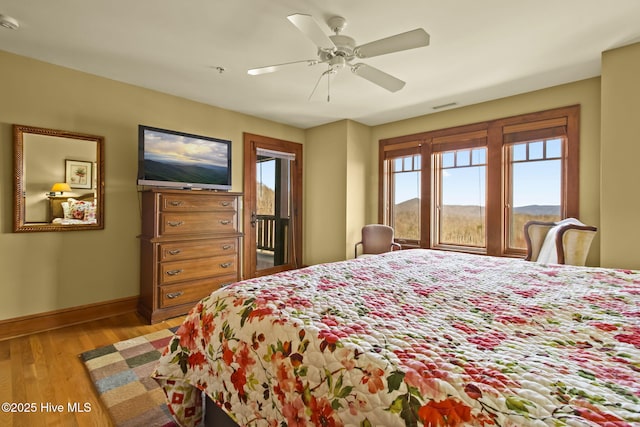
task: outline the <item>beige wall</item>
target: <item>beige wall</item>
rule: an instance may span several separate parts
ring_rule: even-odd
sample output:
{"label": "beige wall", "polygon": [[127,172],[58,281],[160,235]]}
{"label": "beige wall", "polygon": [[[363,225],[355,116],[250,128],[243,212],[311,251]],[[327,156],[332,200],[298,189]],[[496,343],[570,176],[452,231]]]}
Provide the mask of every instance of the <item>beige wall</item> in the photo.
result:
{"label": "beige wall", "polygon": [[344,243],[346,232],[346,190],[347,174],[346,170],[348,121],[344,120],[306,130],[304,151],[304,264],[314,264],[335,261],[344,259]]}
{"label": "beige wall", "polygon": [[[372,128],[371,150],[376,150],[380,139],[417,133],[517,115],[577,104],[581,104],[580,134],[580,219],[584,222],[599,227],[600,218],[600,77],[568,84],[479,104],[392,123],[378,126]],[[377,196],[378,180],[377,174],[372,174],[370,182],[369,216],[368,221],[377,222]],[[594,241],[588,260],[588,265],[599,265],[599,236]],[[372,156],[370,168],[377,167],[378,158],[377,154]]]}
{"label": "beige wall", "polygon": [[638,224],[640,215],[640,43],[607,52],[602,55],[602,108],[601,165],[602,176],[601,183],[601,265],[612,267],[640,269],[640,250],[637,245],[640,240],[640,228]]}
{"label": "beige wall", "polygon": [[347,174],[346,197],[346,217],[345,258],[353,258],[355,245],[361,238],[361,227],[367,223],[367,202],[371,195],[368,186],[371,175],[377,173],[377,166],[373,171],[370,166],[371,164],[370,157],[376,153],[370,150],[371,128],[353,121],[349,121],[348,130],[346,168]]}
{"label": "beige wall", "polygon": [[361,228],[366,223],[368,200],[370,196],[368,185],[370,178],[370,127],[350,120],[342,120],[306,130],[305,148],[305,193],[304,256],[306,264],[313,264],[336,261],[354,257],[354,246],[361,238]]}
{"label": "beige wall", "polygon": [[[137,163],[137,125],[143,124],[233,140],[233,191],[242,191],[243,180],[242,161],[242,132],[248,132],[303,143],[305,138],[303,130],[202,104],[37,61],[0,51],[0,142],[0,272],[0,320],[98,302],[138,295],[139,254],[140,204],[136,183]],[[13,194],[12,183],[13,169],[12,128],[13,123],[105,136],[105,230],[65,232],[12,233]]]}

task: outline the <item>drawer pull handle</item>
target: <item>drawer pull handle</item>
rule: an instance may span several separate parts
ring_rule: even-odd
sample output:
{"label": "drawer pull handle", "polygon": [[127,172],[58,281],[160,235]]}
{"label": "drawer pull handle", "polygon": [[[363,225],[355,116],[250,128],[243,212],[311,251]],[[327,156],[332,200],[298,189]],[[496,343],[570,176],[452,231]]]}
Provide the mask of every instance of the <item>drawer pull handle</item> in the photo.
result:
{"label": "drawer pull handle", "polygon": [[171,201],[170,204],[172,206],[177,207],[182,205],[184,203],[181,201]]}
{"label": "drawer pull handle", "polygon": [[223,245],[222,248],[224,250],[228,250],[232,248],[233,246],[228,244],[227,245]]}
{"label": "drawer pull handle", "polygon": [[176,227],[180,226],[184,224],[184,221],[167,221],[168,225],[172,227]]}
{"label": "drawer pull handle", "polygon": [[183,272],[183,270],[181,269],[175,269],[177,270],[172,270],[166,271],[166,274],[170,276],[175,276]]}
{"label": "drawer pull handle", "polygon": [[220,220],[219,222],[224,225],[227,225],[231,223],[231,221],[229,220]]}
{"label": "drawer pull handle", "polygon": [[227,263],[222,263],[221,262],[220,267],[225,268],[227,268],[233,265],[233,263],[231,262],[225,262]]}
{"label": "drawer pull handle", "polygon": [[166,294],[166,297],[169,299],[174,299],[183,295],[183,291],[179,291],[175,292]]}
{"label": "drawer pull handle", "polygon": [[180,249],[176,249],[174,250],[170,250],[167,252],[171,255],[176,255],[181,253],[181,250]]}
{"label": "drawer pull handle", "polygon": [[220,206],[227,207],[231,205],[231,202],[229,201],[222,201],[220,204],[222,205]]}

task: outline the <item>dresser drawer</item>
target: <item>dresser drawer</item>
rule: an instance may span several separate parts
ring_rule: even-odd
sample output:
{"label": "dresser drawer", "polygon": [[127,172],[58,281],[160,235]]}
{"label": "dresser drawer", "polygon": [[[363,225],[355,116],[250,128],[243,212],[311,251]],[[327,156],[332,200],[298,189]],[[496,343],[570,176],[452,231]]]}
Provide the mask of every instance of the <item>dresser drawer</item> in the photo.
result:
{"label": "dresser drawer", "polygon": [[238,279],[235,275],[227,275],[214,278],[204,279],[191,281],[159,287],[159,307],[164,308],[189,303],[194,303],[207,296],[216,289],[234,282]]}
{"label": "dresser drawer", "polygon": [[226,196],[219,193],[213,194],[173,194],[169,193],[160,195],[160,209],[165,212],[170,211],[198,211],[225,210],[234,211],[237,209],[236,202],[237,198],[232,195]]}
{"label": "dresser drawer", "polygon": [[213,211],[211,212],[196,212],[164,213],[160,214],[160,225],[159,236],[176,235],[218,233],[233,233],[237,232],[236,214],[235,211]]}
{"label": "dresser drawer", "polygon": [[161,263],[159,269],[159,284],[166,284],[190,280],[234,273],[237,273],[237,258],[235,254],[205,258],[200,258],[191,260],[177,261]]}
{"label": "dresser drawer", "polygon": [[227,239],[220,239],[192,242],[167,243],[159,244],[159,248],[158,253],[160,262],[173,261],[196,258],[209,257],[228,254],[235,254],[237,250],[237,239],[233,238]]}

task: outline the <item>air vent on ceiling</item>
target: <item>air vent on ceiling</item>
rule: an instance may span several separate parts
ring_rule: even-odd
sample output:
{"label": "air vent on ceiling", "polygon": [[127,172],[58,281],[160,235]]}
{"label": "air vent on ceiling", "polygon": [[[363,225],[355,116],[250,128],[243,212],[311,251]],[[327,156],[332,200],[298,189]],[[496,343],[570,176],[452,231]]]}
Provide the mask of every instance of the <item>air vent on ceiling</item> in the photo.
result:
{"label": "air vent on ceiling", "polygon": [[444,104],[432,107],[434,110],[437,110],[452,107],[457,105],[457,102],[452,102],[450,103]]}

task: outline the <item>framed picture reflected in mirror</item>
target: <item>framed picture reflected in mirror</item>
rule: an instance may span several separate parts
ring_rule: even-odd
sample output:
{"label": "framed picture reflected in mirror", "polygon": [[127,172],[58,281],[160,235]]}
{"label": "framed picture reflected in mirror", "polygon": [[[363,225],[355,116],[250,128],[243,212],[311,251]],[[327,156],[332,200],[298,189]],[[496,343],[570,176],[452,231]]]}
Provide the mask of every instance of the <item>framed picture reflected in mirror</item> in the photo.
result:
{"label": "framed picture reflected in mirror", "polygon": [[92,188],[92,162],[73,160],[66,159],[65,162],[65,181],[69,184],[71,188]]}

